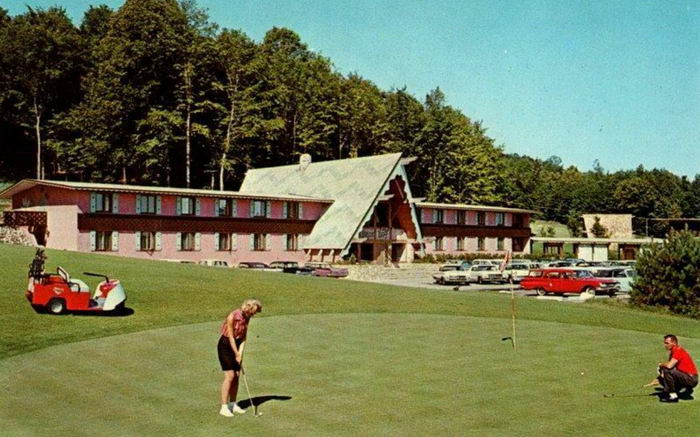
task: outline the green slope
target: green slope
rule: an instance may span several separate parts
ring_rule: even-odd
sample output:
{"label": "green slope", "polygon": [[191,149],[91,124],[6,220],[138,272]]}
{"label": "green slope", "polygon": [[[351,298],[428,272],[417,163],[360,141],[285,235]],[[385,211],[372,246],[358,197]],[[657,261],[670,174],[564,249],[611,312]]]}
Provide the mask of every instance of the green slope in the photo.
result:
{"label": "green slope", "polygon": [[[54,270],[59,264],[77,278],[85,271],[100,272],[122,280],[128,295],[127,306],[134,310],[134,314],[127,317],[51,316],[36,314],[24,297],[27,268],[33,256],[32,248],[0,245],[0,260],[4,273],[0,278],[0,323],[4,328],[0,343],[0,359],[53,345],[162,327],[220,320],[244,299],[251,296],[261,298],[265,308],[261,316],[291,314],[326,313],[417,313],[510,318],[510,299],[504,295],[480,292],[429,291],[367,283],[232,269],[224,269],[60,251],[48,251],[47,270]],[[610,327],[656,333],[674,332],[685,337],[700,337],[700,324],[692,320],[631,310],[626,308],[596,304],[564,305],[557,302],[543,302],[530,299],[518,299],[518,318]],[[96,285],[95,278],[83,277],[92,288]]]}
{"label": "green slope", "polygon": [[[35,314],[23,296],[32,249],[0,245],[0,324],[0,381],[5,389],[0,400],[0,427],[6,435],[219,435],[230,431],[239,435],[364,435],[615,435],[668,434],[667,423],[682,423],[684,436],[699,434],[700,424],[687,421],[700,401],[663,405],[638,386],[652,378],[655,364],[665,358],[660,335],[673,331],[696,357],[700,356],[700,324],[693,320],[597,303],[569,304],[517,298],[519,351],[515,352],[500,337],[510,334],[510,297],[490,292],[422,290],[329,279],[145,261],[48,250],[50,270],[59,264],[78,277],[81,271],[99,271],[123,280],[134,314],[125,317],[55,316]],[[228,311],[250,295],[262,299],[265,310],[252,321],[246,361],[253,397],[269,396],[260,408],[266,415],[256,419],[249,413],[229,420],[216,414],[220,377],[215,349],[219,324]],[[633,396],[604,399],[603,393],[629,394]],[[248,399],[241,385],[239,400]]]}

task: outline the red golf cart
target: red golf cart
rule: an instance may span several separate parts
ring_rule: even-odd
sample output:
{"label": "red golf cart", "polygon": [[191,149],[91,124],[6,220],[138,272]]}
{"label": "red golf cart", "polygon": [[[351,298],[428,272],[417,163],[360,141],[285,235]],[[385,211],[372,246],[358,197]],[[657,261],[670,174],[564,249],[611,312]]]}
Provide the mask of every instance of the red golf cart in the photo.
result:
{"label": "red golf cart", "polygon": [[119,280],[110,279],[105,275],[85,272],[84,275],[99,277],[105,279],[97,285],[92,296],[88,286],[84,281],[70,276],[68,272],[59,266],[56,273],[44,273],[44,265],[46,257],[42,249],[38,249],[29,270],[29,282],[25,294],[34,309],[38,312],[48,312],[54,314],[60,314],[66,312],[103,312],[118,311],[124,308],[126,294]]}

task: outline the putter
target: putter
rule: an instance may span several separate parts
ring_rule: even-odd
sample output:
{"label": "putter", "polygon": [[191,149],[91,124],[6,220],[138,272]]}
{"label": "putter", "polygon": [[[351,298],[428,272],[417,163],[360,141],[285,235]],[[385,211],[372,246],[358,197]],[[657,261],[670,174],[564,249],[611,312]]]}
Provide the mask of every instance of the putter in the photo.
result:
{"label": "putter", "polygon": [[510,340],[512,345],[514,345],[513,338],[509,336],[508,337],[504,337],[500,340],[502,341],[506,341]]}
{"label": "putter", "polygon": [[249,389],[249,386],[247,382],[246,373],[243,367],[241,365],[241,373],[243,377],[244,384],[252,406],[253,406],[254,410],[254,416],[257,417],[263,416],[261,412],[258,412],[257,407],[254,402],[254,400]]}
{"label": "putter", "polygon": [[651,384],[646,384],[634,390],[621,393],[609,393],[603,394],[604,399],[605,398],[613,398],[618,397],[616,398],[629,397],[644,397],[649,395],[643,394],[637,394],[638,390],[641,388],[646,388],[651,386]]}

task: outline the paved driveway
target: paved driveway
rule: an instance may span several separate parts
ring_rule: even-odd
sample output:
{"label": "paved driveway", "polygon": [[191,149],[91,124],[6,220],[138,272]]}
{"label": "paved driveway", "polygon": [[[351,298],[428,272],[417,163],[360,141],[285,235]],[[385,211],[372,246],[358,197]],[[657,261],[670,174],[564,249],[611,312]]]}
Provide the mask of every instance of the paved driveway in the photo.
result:
{"label": "paved driveway", "polygon": [[[511,288],[510,284],[473,284],[460,286],[435,284],[432,279],[417,279],[410,278],[401,280],[391,279],[379,280],[373,281],[386,284],[407,287],[411,287],[424,288],[436,290],[452,290],[465,292],[472,291],[489,291],[507,294],[511,294]],[[539,296],[533,291],[521,290],[518,284],[513,284],[513,293],[518,296],[529,297],[535,298],[539,300],[548,300],[574,303],[586,301],[579,295],[567,295],[563,296],[557,295]],[[629,294],[618,294],[613,298],[620,299],[629,299]],[[606,295],[597,295],[594,299],[609,299],[610,297]]]}

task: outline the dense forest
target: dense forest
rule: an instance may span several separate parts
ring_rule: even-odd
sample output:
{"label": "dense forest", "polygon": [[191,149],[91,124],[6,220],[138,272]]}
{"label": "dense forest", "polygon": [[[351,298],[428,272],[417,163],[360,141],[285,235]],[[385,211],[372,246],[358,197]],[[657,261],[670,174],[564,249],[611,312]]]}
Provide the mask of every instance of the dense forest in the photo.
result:
{"label": "dense forest", "polygon": [[13,17],[0,7],[0,182],[30,177],[54,179],[237,189],[248,168],[295,163],[301,153],[308,153],[317,161],[398,152],[418,158],[410,167],[413,193],[433,201],[461,202],[522,207],[541,211],[541,218],[567,223],[576,230],[581,213],[630,213],[638,217],[700,217],[700,174],[691,180],[664,170],[639,168],[629,171],[607,172],[597,164],[592,171],[583,172],[574,167],[564,167],[557,156],[544,160],[510,154],[487,135],[486,126],[450,106],[438,87],[419,100],[406,89],[382,90],[359,74],[341,75],[327,58],[309,49],[292,29],[271,28],[259,43],[240,30],[220,29],[193,0],[128,0],[116,11],[104,6],[90,6],[77,27],[62,8],[32,9]]}

